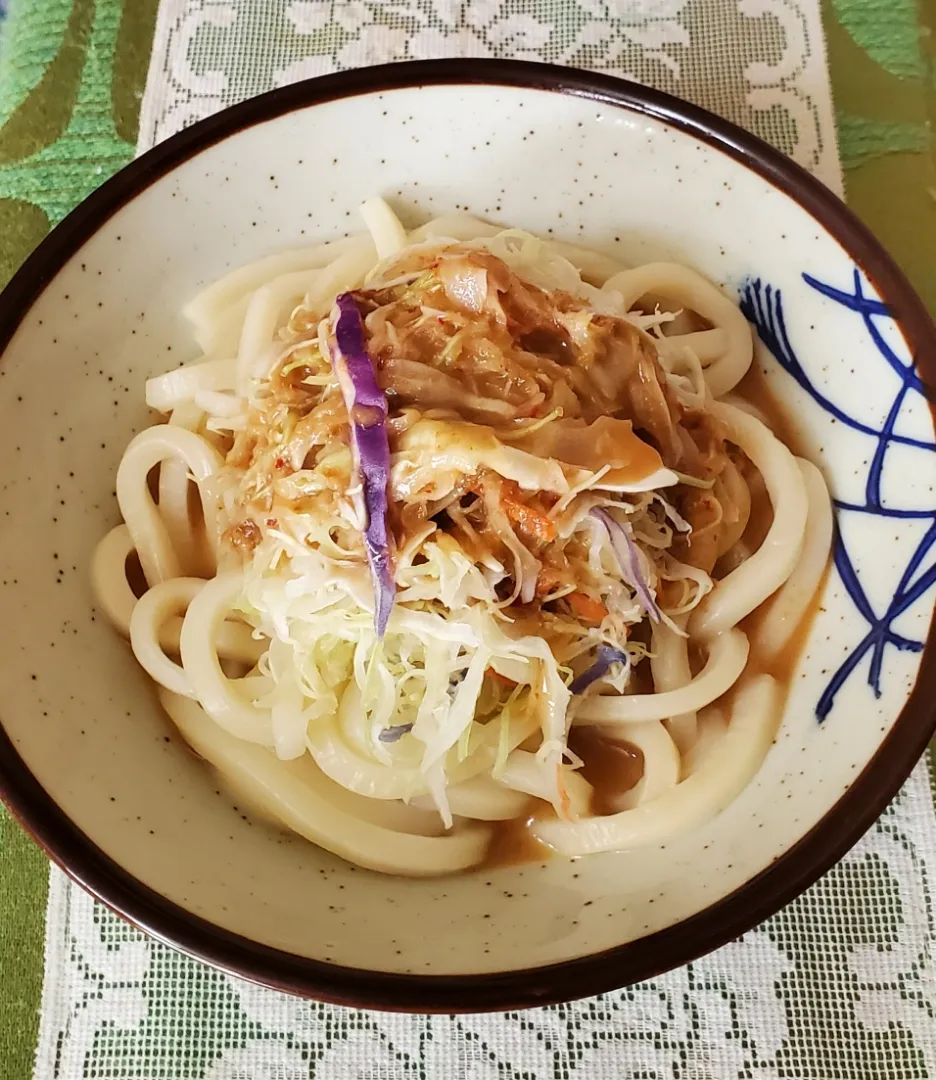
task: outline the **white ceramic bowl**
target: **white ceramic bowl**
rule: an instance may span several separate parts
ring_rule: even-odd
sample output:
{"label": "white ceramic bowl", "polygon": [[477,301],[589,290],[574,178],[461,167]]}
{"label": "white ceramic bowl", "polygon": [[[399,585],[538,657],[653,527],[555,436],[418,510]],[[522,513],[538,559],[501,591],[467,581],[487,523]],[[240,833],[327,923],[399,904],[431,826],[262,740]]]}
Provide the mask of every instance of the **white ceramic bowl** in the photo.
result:
{"label": "white ceramic bowl", "polygon": [[[518,63],[463,61],[363,70],[279,90],[207,120],[156,148],[104,185],[41,245],[0,299],[0,458],[5,463],[0,522],[0,650],[4,685],[0,770],[4,798],[51,854],[91,891],[151,933],[205,960],[273,986],[337,1001],[404,1009],[507,1008],[597,993],[684,962],[744,931],[802,890],[859,838],[907,776],[933,728],[934,646],[925,646],[933,607],[936,463],[932,417],[919,380],[935,374],[936,338],[926,313],[894,265],[837,199],[776,152],[723,121],[660,94],[614,79]],[[765,345],[758,359],[775,394],[793,411],[810,454],[825,472],[840,507],[836,561],[792,685],[778,739],[748,789],[718,818],[662,847],[569,862],[559,859],[427,881],[378,878],[240,814],[174,734],[126,645],[94,611],[87,570],[95,542],[118,520],[113,479],[123,446],[147,421],[143,381],[194,353],[180,307],[199,288],[235,266],[287,247],[360,229],[355,207],[374,194],[386,195],[411,223],[455,208],[641,261],[662,257],[692,264],[740,295]]]}

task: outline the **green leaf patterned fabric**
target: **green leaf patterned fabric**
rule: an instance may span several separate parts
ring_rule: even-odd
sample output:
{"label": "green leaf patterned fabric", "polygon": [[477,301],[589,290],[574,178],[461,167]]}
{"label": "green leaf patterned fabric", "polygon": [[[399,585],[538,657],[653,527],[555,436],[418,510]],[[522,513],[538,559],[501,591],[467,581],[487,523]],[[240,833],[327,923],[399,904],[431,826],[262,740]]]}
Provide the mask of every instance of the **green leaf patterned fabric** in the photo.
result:
{"label": "green leaf patterned fabric", "polygon": [[[4,285],[49,229],[95,188],[132,158],[158,0],[17,0],[0,30],[0,283]],[[38,1031],[48,870],[47,859],[0,807],[0,1080],[23,1080],[30,1075]]]}
{"label": "green leaf patterned fabric", "polygon": [[[581,1007],[503,1016],[495,1030],[471,1018],[393,1018],[300,1003],[239,984],[143,938],[53,875],[53,912],[67,923],[73,985],[47,985],[48,1004],[82,1019],[112,1000],[122,1021],[98,1023],[85,1047],[80,1023],[56,1033],[40,1057],[52,1070],[38,1078],[107,1077],[116,1080],[351,1078],[562,1077],[718,1080],[784,1077],[794,1080],[905,1080],[936,1076],[925,1033],[936,1028],[929,853],[914,841],[920,789],[878,827],[869,847],[836,868],[790,911],[768,923],[745,955],[751,983],[731,983],[718,959]],[[314,74],[343,54],[359,65],[378,59],[353,23],[364,7],[377,25],[396,26],[404,54],[419,32],[426,53],[470,39],[472,51],[494,51],[508,40],[546,59],[625,71],[637,65],[655,83],[726,113],[787,150],[798,144],[808,119],[780,108],[751,108],[737,91],[751,64],[776,65],[795,26],[784,3],[756,0],[714,6],[701,0],[655,0],[653,17],[636,18],[623,0],[484,0],[485,19],[472,21],[459,0],[419,0],[427,25],[393,22],[403,4],[325,0],[198,0],[203,16],[193,36],[193,75],[208,73],[248,38],[265,42],[250,64],[232,64],[224,93],[232,101],[280,79],[276,58],[294,54],[301,37],[301,73]],[[5,283],[47,230],[133,155],[158,0],[13,0],[0,43],[0,278]],[[880,235],[936,311],[936,180],[932,128],[936,107],[936,8],[927,0],[830,0],[823,13],[848,200]],[[27,1080],[37,1038],[45,923],[46,861],[0,809],[0,1080]],[[690,45],[702,38],[721,43],[717,88]],[[639,1052],[640,1072],[626,1072],[600,1054],[609,1045]],[[893,1021],[881,1023],[866,1006],[872,995],[886,995]],[[770,33],[753,40],[755,17],[772,20]],[[858,893],[868,902],[845,913],[841,899]],[[763,1004],[770,998],[779,1021],[765,1026]],[[544,44],[535,24],[559,28]],[[792,86],[796,72],[775,76]]]}
{"label": "green leaf patterned fabric", "polygon": [[920,81],[926,74],[925,64],[921,54],[915,0],[888,0],[882,4],[879,0],[865,0],[861,5],[845,0],[833,0],[835,14],[842,26],[869,57],[888,73],[899,78]]}
{"label": "green leaf patterned fabric", "polygon": [[0,807],[0,1080],[24,1080],[29,1074],[38,1032],[38,1012],[43,972],[43,944],[48,872],[45,857],[4,809]]}
{"label": "green leaf patterned fabric", "polygon": [[145,69],[156,6],[152,0],[43,0],[15,4],[3,29],[0,69],[0,208],[4,242],[0,251],[0,278],[5,282],[50,227],[132,157]]}
{"label": "green leaf patterned fabric", "polygon": [[934,76],[936,6],[929,0],[881,3],[877,0],[835,0],[826,4],[824,15],[829,63],[838,121],[840,150],[845,172],[847,201],[874,231],[900,263],[932,311],[936,311],[936,211],[936,161],[932,122],[936,115],[936,82]]}

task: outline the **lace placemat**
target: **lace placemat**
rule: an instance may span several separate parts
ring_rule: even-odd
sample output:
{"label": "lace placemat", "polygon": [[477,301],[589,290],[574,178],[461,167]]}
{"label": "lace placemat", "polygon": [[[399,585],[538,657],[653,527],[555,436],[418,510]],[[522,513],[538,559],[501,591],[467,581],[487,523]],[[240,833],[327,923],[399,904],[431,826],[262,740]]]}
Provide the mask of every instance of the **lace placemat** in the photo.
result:
{"label": "lace placemat", "polygon": [[41,1025],[35,1080],[579,1080],[919,1080],[936,1076],[936,971],[932,901],[936,863],[936,824],[926,769],[921,766],[877,825],[854,850],[803,896],[760,927],[698,962],[622,991],[563,1006],[480,1016],[411,1016],[359,1011],[306,1002],[222,974],[149,939],[103,908],[56,870],[51,873]]}
{"label": "lace placemat", "polygon": [[218,109],[283,84],[333,71],[399,60],[465,56],[496,56],[550,62],[609,72],[655,86],[715,111],[771,142],[841,192],[841,182],[819,0],[162,0],[140,124],[139,147],[145,148]]}
{"label": "lace placemat", "polygon": [[[627,990],[566,1006],[481,1017],[396,1016],[322,1006],[263,990],[210,969],[140,935],[52,870],[37,1079],[182,1080],[666,1080],[906,1080],[936,1076],[936,973],[931,892],[936,855],[936,823],[925,766],[919,767],[899,798],[861,844],[802,898],[747,936],[692,965]],[[649,82],[713,109],[767,138],[840,191],[841,185],[817,0],[405,0],[379,3],[356,0],[163,0],[141,120],[141,149],[236,100],[304,76],[388,60],[446,55],[510,55],[602,69]]]}

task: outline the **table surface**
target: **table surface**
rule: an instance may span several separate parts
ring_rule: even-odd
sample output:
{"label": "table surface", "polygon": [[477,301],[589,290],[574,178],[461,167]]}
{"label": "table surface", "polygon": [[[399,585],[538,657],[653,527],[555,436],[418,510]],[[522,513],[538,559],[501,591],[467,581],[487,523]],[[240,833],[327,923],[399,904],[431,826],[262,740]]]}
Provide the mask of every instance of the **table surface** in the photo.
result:
{"label": "table surface", "polygon": [[[893,5],[869,5],[850,0],[823,0],[823,13],[848,202],[897,259],[932,311],[936,313],[936,136],[930,124],[936,117],[936,2],[932,0],[906,0]],[[884,29],[891,14],[908,7],[919,29],[918,61],[912,63],[895,47],[895,27]]]}
{"label": "table surface", "polygon": [[[897,259],[930,308],[936,313],[936,140],[930,125],[936,114],[936,36],[936,0],[823,0],[823,15],[848,201]],[[12,914],[0,921],[0,985],[17,987],[17,995],[0,996],[0,1080],[22,1080],[31,1074],[41,985],[47,866],[45,858],[0,810],[0,850],[6,869],[0,876],[0,911]],[[121,13],[109,107],[121,149],[114,152],[113,168],[128,154],[135,136],[158,0],[125,0],[111,5]],[[0,282],[4,282],[49,225],[44,219],[24,224],[20,218],[8,228],[5,207],[0,207],[0,223],[4,228],[4,243],[0,248]],[[0,129],[0,165],[9,160],[5,150],[14,132]],[[87,6],[76,2],[75,12]]]}

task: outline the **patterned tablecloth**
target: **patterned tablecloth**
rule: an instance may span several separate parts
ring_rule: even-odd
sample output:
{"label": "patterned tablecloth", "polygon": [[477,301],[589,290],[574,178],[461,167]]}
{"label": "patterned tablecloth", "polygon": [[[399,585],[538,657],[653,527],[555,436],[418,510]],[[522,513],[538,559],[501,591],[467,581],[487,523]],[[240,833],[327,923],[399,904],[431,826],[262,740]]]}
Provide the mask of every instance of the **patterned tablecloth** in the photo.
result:
{"label": "patterned tablecloth", "polygon": [[[926,775],[919,770],[900,799],[860,846],[805,896],[761,928],[703,961],[626,991],[565,1007],[483,1018],[392,1017],[306,1004],[232,980],[143,938],[63,880],[0,810],[0,1080],[26,1080],[38,1042],[35,1077],[247,1080],[535,1077],[721,1080],[785,1077],[814,1080],[936,1077],[936,978],[931,877],[936,861],[936,825]],[[630,74],[710,107],[764,136],[836,186],[840,181],[823,43],[816,0],[294,0],[163,0],[151,55],[157,0],[14,0],[0,46],[0,273],[4,281],[52,224],[131,156],[138,137],[144,147],[197,117],[273,85],[328,70],[406,57],[476,54],[516,55]],[[824,12],[842,166],[849,200],[893,250],[932,307],[936,308],[936,187],[929,121],[934,98],[928,9],[910,0],[835,0]],[[150,78],[139,124],[148,61]]]}

